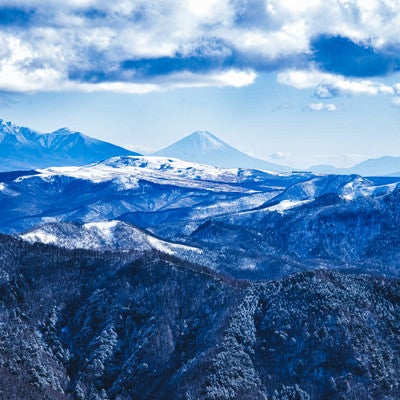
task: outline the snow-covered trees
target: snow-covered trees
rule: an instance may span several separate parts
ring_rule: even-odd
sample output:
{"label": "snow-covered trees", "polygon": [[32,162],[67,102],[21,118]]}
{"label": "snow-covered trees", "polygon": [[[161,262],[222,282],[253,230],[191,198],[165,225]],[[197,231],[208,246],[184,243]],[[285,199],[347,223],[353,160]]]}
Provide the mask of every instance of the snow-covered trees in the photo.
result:
{"label": "snow-covered trees", "polygon": [[36,245],[32,246],[15,239],[0,237],[0,398],[10,399],[137,400],[146,399],[259,400],[368,399],[397,399],[400,393],[399,373],[400,369],[400,284],[398,280],[320,270],[300,273],[280,280],[264,282],[239,281],[198,265],[154,251],[138,258],[138,254],[62,250],[51,246]]}

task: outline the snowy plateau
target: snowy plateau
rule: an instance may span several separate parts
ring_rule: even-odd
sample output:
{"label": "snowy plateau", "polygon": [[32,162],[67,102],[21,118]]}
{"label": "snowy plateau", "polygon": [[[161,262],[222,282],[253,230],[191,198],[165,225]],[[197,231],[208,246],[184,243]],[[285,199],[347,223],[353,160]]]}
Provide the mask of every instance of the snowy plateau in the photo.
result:
{"label": "snowy plateau", "polygon": [[[166,154],[147,156],[116,154],[83,165],[30,167],[26,170],[0,173],[0,399],[126,400],[131,399],[225,400],[400,399],[400,178],[315,174],[307,172],[274,172],[266,167],[245,168],[238,165],[225,168],[194,162],[194,154],[237,151],[207,133],[198,132],[185,144],[169,148]],[[19,132],[18,143],[26,142],[27,134]],[[2,122],[2,131],[14,128]]]}

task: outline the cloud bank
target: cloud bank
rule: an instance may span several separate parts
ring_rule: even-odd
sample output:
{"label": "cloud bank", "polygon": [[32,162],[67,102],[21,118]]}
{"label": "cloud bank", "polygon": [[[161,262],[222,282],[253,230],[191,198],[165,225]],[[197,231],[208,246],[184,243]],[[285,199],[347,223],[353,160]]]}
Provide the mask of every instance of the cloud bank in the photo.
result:
{"label": "cloud bank", "polygon": [[278,82],[299,89],[315,88],[315,96],[319,98],[330,98],[339,95],[370,95],[385,94],[394,95],[396,92],[396,85],[392,86],[387,85],[368,79],[359,79],[349,78],[341,75],[322,72],[313,66],[307,70],[287,70],[278,74]]}
{"label": "cloud bank", "polygon": [[400,0],[190,0],[183,2],[179,0],[66,0],[20,0],[6,1],[0,0],[0,90],[12,92],[77,90],[82,91],[111,91],[131,93],[144,93],[178,87],[229,86],[239,87],[252,84],[260,72],[277,72],[281,83],[298,88],[315,88],[316,94],[322,98],[343,94],[395,94],[395,88],[378,83],[377,79],[400,71]]}

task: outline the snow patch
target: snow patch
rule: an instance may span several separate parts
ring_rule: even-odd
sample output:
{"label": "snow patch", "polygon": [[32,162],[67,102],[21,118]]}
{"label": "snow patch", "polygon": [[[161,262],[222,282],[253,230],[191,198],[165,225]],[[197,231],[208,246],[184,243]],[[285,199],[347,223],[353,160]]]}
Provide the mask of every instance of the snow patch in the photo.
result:
{"label": "snow patch", "polygon": [[148,236],[147,239],[148,242],[151,246],[153,248],[156,250],[172,255],[175,253],[164,243],[158,239],[150,236]]}
{"label": "snow patch", "polygon": [[82,226],[83,229],[88,231],[93,230],[103,238],[103,239],[108,240],[112,240],[113,236],[113,229],[118,225],[119,221],[113,220],[111,221],[107,221],[95,222],[87,223]]}
{"label": "snow patch", "polygon": [[125,190],[130,190],[139,188],[139,181],[136,177],[130,176],[121,176],[114,179],[116,183],[119,187],[118,191]]}
{"label": "snow patch", "polygon": [[277,204],[267,208],[268,211],[276,211],[282,213],[287,210],[297,207],[304,204],[310,203],[313,200],[311,199],[307,200],[298,200],[300,201],[292,200],[284,200]]}
{"label": "snow patch", "polygon": [[202,249],[201,249],[194,247],[179,244],[167,242],[151,236],[147,236],[146,240],[150,244],[153,249],[163,252],[167,254],[174,255],[179,250],[193,251],[199,254],[203,253]]}
{"label": "snow patch", "polygon": [[38,231],[29,232],[20,236],[23,240],[25,240],[30,243],[34,243],[39,242],[45,244],[57,244],[58,240],[57,236],[51,233],[46,232],[41,230],[36,230]]}
{"label": "snow patch", "polygon": [[360,197],[367,197],[372,196],[376,197],[386,195],[394,191],[398,187],[399,183],[397,182],[383,185],[375,186],[371,184],[367,184],[364,179],[360,177],[353,181],[345,185],[342,192],[342,198],[349,201],[356,199]]}

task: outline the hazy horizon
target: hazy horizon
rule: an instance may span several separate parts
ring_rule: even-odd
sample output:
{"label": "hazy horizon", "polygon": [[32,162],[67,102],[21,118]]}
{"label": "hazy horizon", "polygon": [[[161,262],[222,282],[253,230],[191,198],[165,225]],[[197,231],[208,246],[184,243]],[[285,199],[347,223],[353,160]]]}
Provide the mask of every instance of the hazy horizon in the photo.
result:
{"label": "hazy horizon", "polygon": [[[131,151],[136,152],[144,156],[156,156],[159,151],[171,146],[198,132],[206,132],[215,136],[224,143],[232,147],[230,143],[223,140],[212,132],[204,130],[197,130],[184,135],[176,140],[175,142],[168,143],[167,146],[150,148],[139,144],[135,145],[128,145],[120,144],[104,139],[99,139],[109,143],[118,145],[121,147]],[[380,157],[376,157],[366,158],[345,166],[330,164],[326,164],[300,165],[302,166],[282,163],[279,157],[270,157],[264,158],[255,156],[254,153],[248,151],[244,151],[239,148],[233,147],[237,150],[251,157],[264,161],[272,162],[275,164],[285,167],[289,167],[294,169],[301,168],[310,169],[308,168],[323,166],[346,169],[357,165],[365,161],[377,158],[385,157],[388,155],[384,155]],[[23,126],[23,127],[31,129],[40,134],[51,134],[59,130],[66,129],[71,131],[71,133],[75,132],[79,132],[85,135],[96,139],[96,137],[88,135],[78,129],[73,131],[70,127],[62,126],[59,127],[54,130],[46,132],[37,130],[31,127]],[[20,126],[12,121],[8,121],[1,118],[0,119],[8,123],[11,123],[15,126]],[[187,161],[192,161],[188,159]]]}

